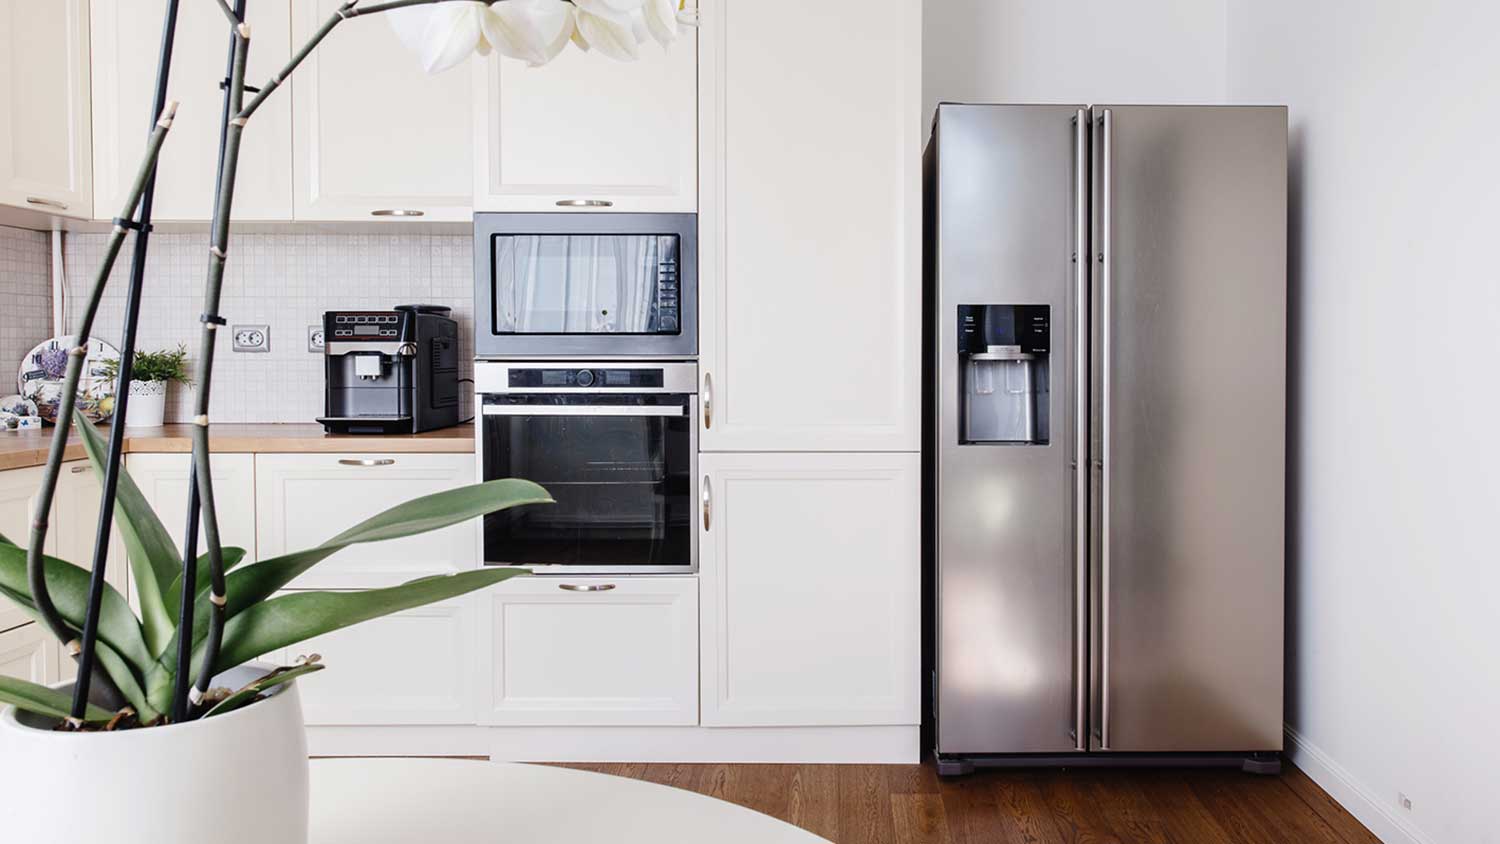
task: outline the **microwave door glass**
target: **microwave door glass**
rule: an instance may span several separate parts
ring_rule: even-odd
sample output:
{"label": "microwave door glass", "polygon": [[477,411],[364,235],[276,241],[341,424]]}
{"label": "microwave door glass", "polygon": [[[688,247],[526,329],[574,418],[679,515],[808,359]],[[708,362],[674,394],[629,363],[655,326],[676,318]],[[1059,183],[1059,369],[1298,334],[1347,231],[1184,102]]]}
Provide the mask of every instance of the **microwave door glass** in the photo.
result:
{"label": "microwave door glass", "polygon": [[651,334],[660,331],[658,308],[661,298],[661,237],[654,235],[513,235],[494,238],[495,332],[517,334]]}

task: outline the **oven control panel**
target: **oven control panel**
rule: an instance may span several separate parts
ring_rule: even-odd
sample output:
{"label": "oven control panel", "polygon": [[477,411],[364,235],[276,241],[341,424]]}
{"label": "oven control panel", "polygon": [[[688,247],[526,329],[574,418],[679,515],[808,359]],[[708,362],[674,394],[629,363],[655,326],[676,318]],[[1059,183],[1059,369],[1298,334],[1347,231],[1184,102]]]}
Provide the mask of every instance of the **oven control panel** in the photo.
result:
{"label": "oven control panel", "polygon": [[584,390],[602,388],[621,389],[660,388],[664,385],[663,370],[650,368],[615,369],[611,368],[539,368],[535,369],[511,369],[509,373],[508,386],[512,388],[570,388]]}

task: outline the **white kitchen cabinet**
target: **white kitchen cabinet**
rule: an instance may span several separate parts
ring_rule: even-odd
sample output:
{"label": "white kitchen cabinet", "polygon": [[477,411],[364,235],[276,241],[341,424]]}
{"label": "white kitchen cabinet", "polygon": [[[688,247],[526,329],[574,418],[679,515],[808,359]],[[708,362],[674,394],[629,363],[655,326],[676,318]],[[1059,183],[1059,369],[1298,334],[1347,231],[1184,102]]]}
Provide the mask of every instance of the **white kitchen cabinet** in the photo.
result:
{"label": "white kitchen cabinet", "polygon": [[88,0],[0,0],[0,117],[0,203],[59,216],[88,219],[92,214],[90,151],[90,73]]}
{"label": "white kitchen cabinet", "polygon": [[[25,547],[29,544],[34,498],[42,477],[42,470],[39,466],[5,471],[0,471],[0,533],[18,546]],[[31,618],[7,599],[0,598],[0,632],[29,622]]]}
{"label": "white kitchen cabinet", "polygon": [[318,653],[329,669],[298,681],[305,719],[309,725],[381,725],[474,724],[475,716],[475,596],[469,595],[375,619],[291,646],[276,657],[289,666],[298,656]]}
{"label": "white kitchen cabinet", "polygon": [[[165,0],[94,0],[92,9],[94,202],[98,219],[109,219],[121,212],[121,204],[137,172],[151,122],[148,114],[153,101]],[[181,2],[179,8],[168,96],[181,104],[160,158],[153,212],[156,220],[208,221],[212,215],[223,93],[219,86],[225,75],[230,32],[223,13],[211,2]],[[243,135],[233,214],[235,221],[283,221],[292,219],[291,96],[283,89],[258,110]],[[287,0],[256,0],[247,4],[247,20],[253,29],[247,68],[247,84],[260,85],[289,59],[291,46],[291,7]]]}
{"label": "white kitchen cabinet", "polygon": [[833,454],[702,454],[700,464],[706,483],[707,526],[701,541],[703,724],[710,726],[912,725],[918,724],[920,567],[919,527],[920,519],[919,455],[899,453]]}
{"label": "white kitchen cabinet", "polygon": [[29,624],[20,628],[0,633],[0,675],[42,684],[59,683],[60,649],[54,639],[38,624]]}
{"label": "white kitchen cabinet", "polygon": [[703,10],[700,233],[701,313],[700,363],[705,408],[701,447],[707,451],[917,451],[919,447],[920,364],[921,4],[902,0],[835,0],[798,6],[796,24],[788,26],[783,6],[758,0],[720,0]]}
{"label": "white kitchen cabinet", "polygon": [[571,206],[558,204],[581,201],[595,204],[578,210],[657,212],[691,212],[697,209],[697,32],[684,27],[677,41],[664,50],[653,42],[642,45],[638,61],[624,63],[570,47],[542,69],[497,56],[477,62],[473,75],[476,101],[474,209],[482,211],[559,211]]}
{"label": "white kitchen cabinet", "polygon": [[[476,474],[473,454],[260,454],[256,455],[256,547],[260,560],[316,546],[369,517],[414,498],[474,483]],[[365,588],[387,586],[424,576],[469,570],[477,566],[476,524],[472,521],[416,536],[350,547],[328,558],[291,584],[294,589]]]}
{"label": "white kitchen cabinet", "polygon": [[[411,216],[392,216],[392,212],[414,214],[427,221],[471,221],[473,181],[472,73],[464,65],[433,76],[424,73],[414,53],[404,47],[383,15],[344,21],[293,74],[294,130],[295,218],[299,220],[362,221],[384,219],[398,222]],[[341,0],[300,0],[293,4],[293,42],[300,46],[342,5]]]}
{"label": "white kitchen cabinet", "polygon": [[[246,453],[211,453],[210,459],[221,546],[245,548],[247,563],[256,560],[256,536],[254,455]],[[188,501],[188,484],[192,455],[185,453],[131,453],[126,460],[129,473],[175,541],[181,544]],[[205,553],[206,543],[200,527],[197,554]]]}
{"label": "white kitchen cabinet", "polygon": [[480,723],[510,726],[693,725],[698,721],[698,583],[695,577],[636,576],[612,577],[537,576],[512,579],[478,594],[481,605],[480,675],[489,679],[481,693]]}

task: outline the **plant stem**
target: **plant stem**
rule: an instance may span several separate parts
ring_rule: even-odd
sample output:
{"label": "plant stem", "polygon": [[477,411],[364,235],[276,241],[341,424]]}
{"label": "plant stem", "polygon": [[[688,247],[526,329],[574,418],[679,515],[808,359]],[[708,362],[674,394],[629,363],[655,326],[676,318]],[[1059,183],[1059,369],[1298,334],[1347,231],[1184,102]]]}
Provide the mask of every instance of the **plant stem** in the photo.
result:
{"label": "plant stem", "polygon": [[[83,627],[78,679],[75,684],[71,715],[80,720],[86,711],[94,671],[98,631],[98,623],[106,581],[110,537],[124,441],[124,420],[127,414],[151,224],[157,169],[153,163],[137,209],[131,209],[135,222],[135,239],[120,348],[114,414],[105,461],[87,605]],[[179,0],[168,0],[159,50],[158,67],[149,124],[153,133],[166,105],[178,14]]]}

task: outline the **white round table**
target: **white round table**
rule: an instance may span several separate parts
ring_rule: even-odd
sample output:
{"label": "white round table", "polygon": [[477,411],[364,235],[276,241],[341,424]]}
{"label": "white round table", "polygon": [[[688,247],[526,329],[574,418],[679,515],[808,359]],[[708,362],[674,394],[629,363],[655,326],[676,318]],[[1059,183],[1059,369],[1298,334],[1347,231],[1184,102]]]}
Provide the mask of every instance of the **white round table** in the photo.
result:
{"label": "white round table", "polygon": [[723,844],[829,844],[824,839],[783,822],[733,804],[667,786],[578,770],[532,765],[437,759],[335,759],[311,761],[310,844],[576,844],[660,844],[665,841],[708,841]]}

